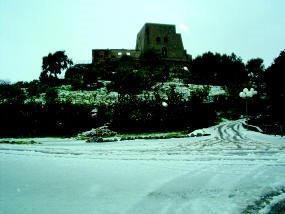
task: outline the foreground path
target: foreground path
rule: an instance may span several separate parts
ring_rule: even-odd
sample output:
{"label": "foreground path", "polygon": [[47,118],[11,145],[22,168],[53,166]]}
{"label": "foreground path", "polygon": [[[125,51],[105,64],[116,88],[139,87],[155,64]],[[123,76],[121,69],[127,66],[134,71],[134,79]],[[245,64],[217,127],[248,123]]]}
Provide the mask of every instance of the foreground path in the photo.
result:
{"label": "foreground path", "polygon": [[44,143],[40,145],[0,145],[0,213],[131,213],[248,213],[275,213],[270,211],[285,206],[282,202],[285,198],[285,138],[268,136],[244,130],[241,120],[222,124],[202,131],[212,134],[204,137],[160,140],[139,140],[99,144],[87,144],[81,141],[76,141],[69,139],[35,139]]}

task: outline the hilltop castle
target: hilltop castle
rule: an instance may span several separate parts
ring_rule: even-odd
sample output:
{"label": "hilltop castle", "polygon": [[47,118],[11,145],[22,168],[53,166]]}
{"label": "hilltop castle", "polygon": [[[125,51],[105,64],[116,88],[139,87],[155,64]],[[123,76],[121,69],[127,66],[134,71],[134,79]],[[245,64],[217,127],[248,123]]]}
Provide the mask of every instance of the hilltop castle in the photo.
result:
{"label": "hilltop castle", "polygon": [[125,55],[131,56],[137,59],[139,59],[141,55],[149,51],[153,51],[163,59],[163,60],[179,62],[188,62],[189,56],[183,46],[181,35],[182,34],[176,33],[175,25],[164,24],[146,23],[142,28],[137,35],[136,44],[136,49],[92,49],[92,65],[96,64],[99,62],[103,62],[107,60],[115,60],[120,58]]}

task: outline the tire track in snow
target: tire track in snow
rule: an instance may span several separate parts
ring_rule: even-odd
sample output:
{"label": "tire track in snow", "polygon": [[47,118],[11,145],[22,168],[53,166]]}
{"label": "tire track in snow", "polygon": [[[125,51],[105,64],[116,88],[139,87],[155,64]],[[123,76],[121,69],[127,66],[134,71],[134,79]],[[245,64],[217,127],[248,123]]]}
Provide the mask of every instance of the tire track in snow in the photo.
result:
{"label": "tire track in snow", "polygon": [[[213,213],[217,214],[224,213],[256,213],[267,205],[271,203],[273,198],[284,193],[284,188],[278,188],[282,183],[277,176],[271,178],[273,181],[268,180],[267,175],[271,173],[271,169],[258,165],[254,165],[244,168],[235,168],[235,175],[229,174],[227,170],[223,170],[219,164],[209,169],[204,165],[196,166],[195,171],[181,175],[164,183],[157,188],[151,190],[143,197],[129,210],[128,214],[135,213],[147,214],[156,213],[174,213],[178,214],[183,213]],[[276,188],[273,187],[273,191],[268,191],[267,183],[276,183]],[[276,166],[277,175],[279,170],[284,166]],[[240,204],[238,208],[239,212],[236,211],[236,204]],[[227,168],[232,168],[232,166],[223,166]]]}
{"label": "tire track in snow", "polygon": [[[285,185],[276,180],[271,180],[277,177],[285,178],[285,174],[280,171],[284,169],[285,161],[284,147],[278,144],[259,142],[246,136],[243,132],[242,122],[238,121],[219,125],[213,128],[215,133],[208,137],[171,140],[136,141],[88,145],[80,146],[63,146],[59,144],[52,146],[43,144],[35,146],[24,146],[0,145],[0,151],[1,155],[16,155],[64,158],[92,159],[106,161],[127,161],[126,163],[135,165],[138,164],[154,169],[160,167],[172,172],[170,179],[165,182],[161,182],[159,186],[155,186],[149,189],[138,199],[136,204],[132,204],[129,213],[225,213],[234,213],[225,206],[242,201],[242,206],[239,207],[241,211],[247,211],[258,210],[264,207],[252,207],[251,205],[263,203],[262,193],[260,189],[277,181],[279,186],[285,186]],[[222,201],[224,207],[217,211]],[[264,186],[258,184],[263,179]],[[208,207],[213,205],[213,212]],[[266,166],[271,170],[265,171]],[[270,179],[265,177],[270,174]],[[248,200],[243,202],[244,198]]]}
{"label": "tire track in snow", "polygon": [[[34,154],[51,155],[65,157],[74,156],[78,156],[78,158],[96,158],[110,160],[108,159],[127,160],[174,160],[176,159],[194,161],[195,160],[202,160],[207,161],[207,156],[210,152],[218,157],[211,156],[208,160],[217,159],[221,154],[225,156],[231,155],[231,152],[236,149],[240,150],[239,153],[250,154],[260,152],[257,150],[265,150],[268,155],[270,154],[269,149],[284,150],[285,147],[280,145],[255,141],[247,137],[242,134],[242,125],[241,121],[237,121],[219,125],[213,128],[216,133],[209,137],[200,139],[198,138],[187,138],[174,141],[169,140],[153,141],[149,140],[147,144],[145,141],[133,141],[129,143],[122,142],[110,144],[95,144],[81,147],[73,146],[59,146],[60,144],[51,147],[43,144],[32,146],[0,145],[0,153],[21,154],[29,156]],[[238,151],[235,155],[239,156]]]}
{"label": "tire track in snow", "polygon": [[[129,210],[128,214],[138,213],[142,214],[147,213],[147,214],[154,213],[160,214],[161,213],[186,213],[184,212],[180,212],[177,208],[184,206],[190,202],[192,197],[195,192],[195,190],[191,188],[191,186],[186,187],[183,181],[187,180],[187,177],[200,178],[202,173],[206,170],[204,166],[197,166],[196,169],[186,173],[181,176],[175,177],[175,178],[161,184],[158,188],[149,190],[148,193]],[[207,182],[206,180],[202,182]],[[201,179],[198,180],[201,182]]]}

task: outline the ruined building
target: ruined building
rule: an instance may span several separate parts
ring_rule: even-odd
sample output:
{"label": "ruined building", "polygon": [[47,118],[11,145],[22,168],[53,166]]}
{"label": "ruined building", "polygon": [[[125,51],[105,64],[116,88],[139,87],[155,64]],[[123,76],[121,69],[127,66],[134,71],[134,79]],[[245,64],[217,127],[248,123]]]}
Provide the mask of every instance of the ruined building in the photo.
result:
{"label": "ruined building", "polygon": [[92,64],[94,64],[108,60],[115,60],[120,58],[125,55],[131,56],[137,59],[139,59],[141,55],[148,51],[153,51],[160,56],[164,60],[180,62],[187,62],[189,57],[189,56],[183,46],[182,39],[180,34],[176,33],[175,25],[163,24],[146,23],[142,28],[137,35],[136,48],[131,50],[127,49],[92,49]]}

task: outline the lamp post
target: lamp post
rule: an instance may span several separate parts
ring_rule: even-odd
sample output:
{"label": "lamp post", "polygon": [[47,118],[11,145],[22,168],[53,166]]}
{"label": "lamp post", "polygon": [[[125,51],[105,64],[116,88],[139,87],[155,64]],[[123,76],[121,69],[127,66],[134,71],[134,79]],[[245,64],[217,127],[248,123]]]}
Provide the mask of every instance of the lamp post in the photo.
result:
{"label": "lamp post", "polygon": [[248,99],[253,97],[253,96],[257,94],[257,91],[255,89],[251,88],[250,89],[249,91],[247,88],[244,88],[243,91],[240,92],[239,95],[242,99],[245,99],[245,105],[246,115],[246,119],[248,119]]}
{"label": "lamp post", "polygon": [[162,103],[162,106],[166,108],[167,106],[168,108],[168,102],[167,104],[164,100]]}

